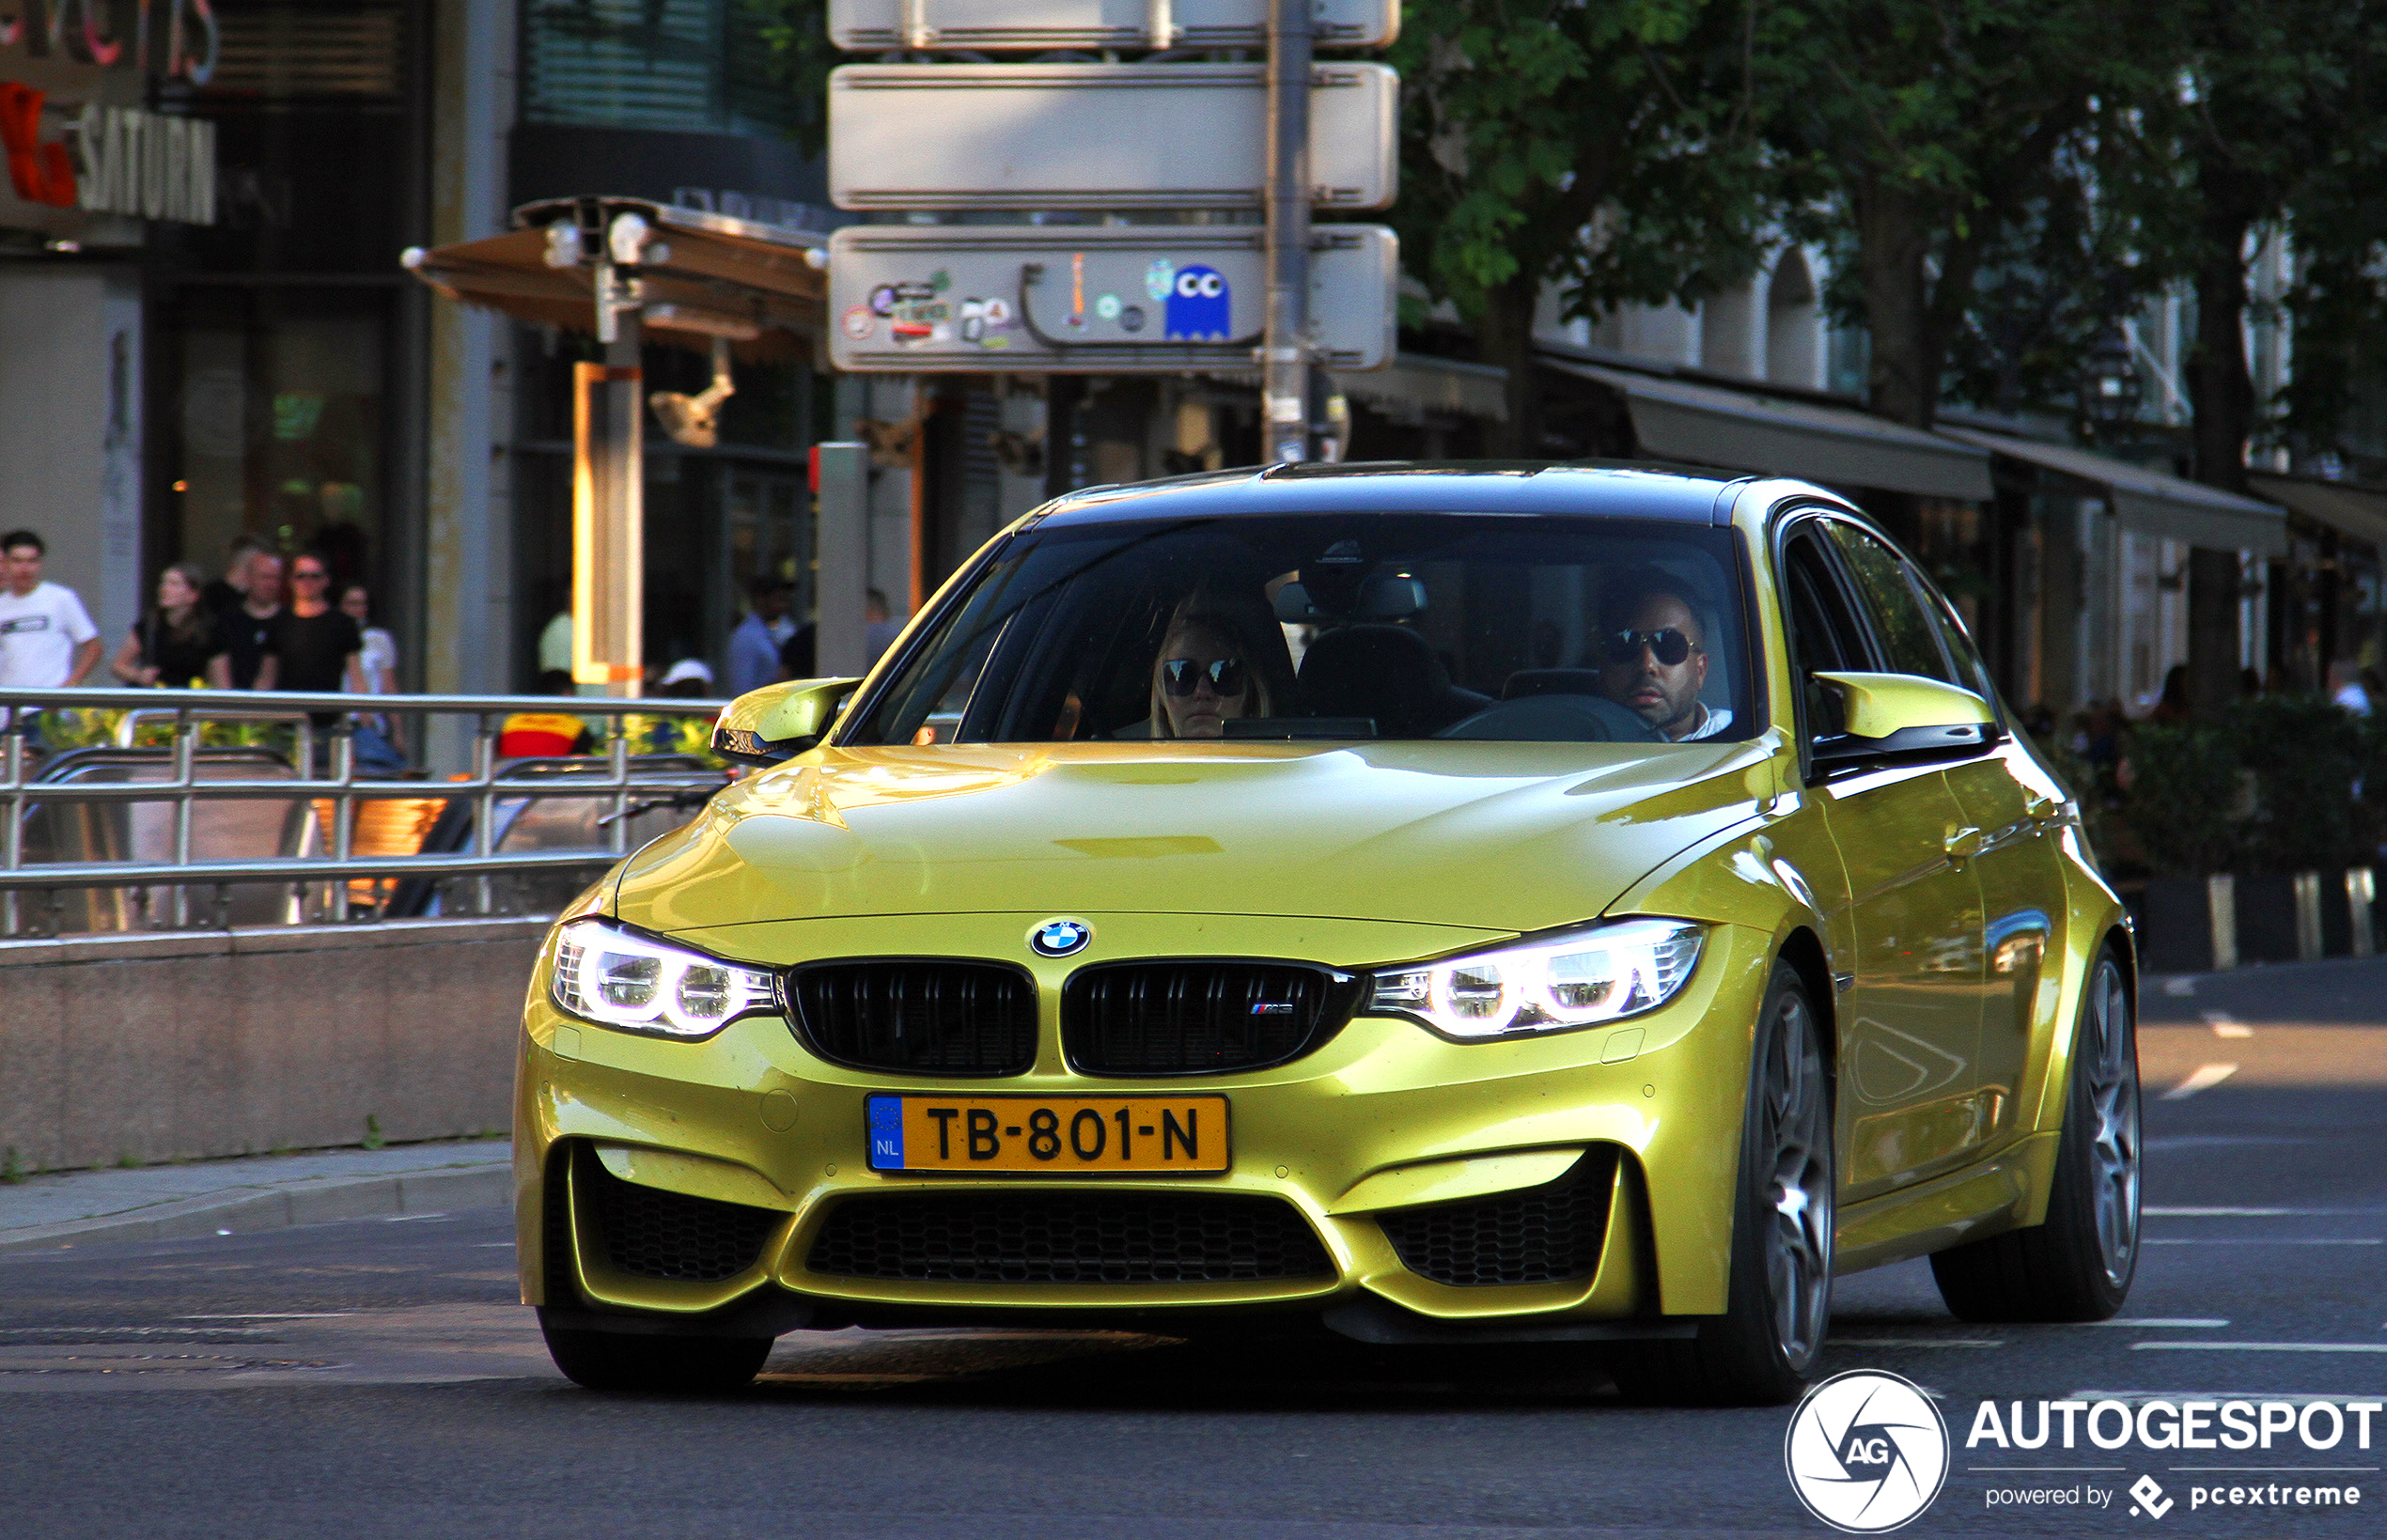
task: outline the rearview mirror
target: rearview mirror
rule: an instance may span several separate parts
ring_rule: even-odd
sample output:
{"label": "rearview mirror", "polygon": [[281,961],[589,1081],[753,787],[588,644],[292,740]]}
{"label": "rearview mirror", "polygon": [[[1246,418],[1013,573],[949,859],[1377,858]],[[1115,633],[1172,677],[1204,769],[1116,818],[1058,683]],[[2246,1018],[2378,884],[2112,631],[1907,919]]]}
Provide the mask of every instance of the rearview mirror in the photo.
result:
{"label": "rearview mirror", "polygon": [[766,686],[736,697],[721,711],[712,737],[712,751],[725,758],[760,766],[775,765],[814,746],[826,732],[861,680],[854,678],[824,678],[789,681]]}
{"label": "rearview mirror", "polygon": [[1811,759],[1819,767],[1844,768],[1868,764],[1956,757],[1983,751],[1999,738],[1995,710],[1980,694],[1950,684],[1903,674],[1828,672],[1811,676],[1829,701],[1838,706],[1838,723],[1818,723]]}

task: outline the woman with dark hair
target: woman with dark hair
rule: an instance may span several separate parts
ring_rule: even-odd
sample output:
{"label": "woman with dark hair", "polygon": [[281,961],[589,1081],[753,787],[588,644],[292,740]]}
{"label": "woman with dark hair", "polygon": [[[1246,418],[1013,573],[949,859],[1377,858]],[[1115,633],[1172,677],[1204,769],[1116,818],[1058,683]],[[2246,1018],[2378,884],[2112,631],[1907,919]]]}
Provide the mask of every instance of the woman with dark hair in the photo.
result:
{"label": "woman with dark hair", "polygon": [[206,680],[212,615],[203,601],[206,580],[195,564],[178,563],[166,568],[158,581],[157,602],[137,619],[109,666],[123,683],[138,687],[190,688]]}

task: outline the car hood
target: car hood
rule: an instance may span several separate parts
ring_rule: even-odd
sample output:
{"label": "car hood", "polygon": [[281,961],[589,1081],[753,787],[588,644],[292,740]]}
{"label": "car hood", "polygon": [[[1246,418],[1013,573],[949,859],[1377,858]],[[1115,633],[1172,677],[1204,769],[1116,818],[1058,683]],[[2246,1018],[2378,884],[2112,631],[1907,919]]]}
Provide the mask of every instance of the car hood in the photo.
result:
{"label": "car hood", "polygon": [[624,866],[615,910],[624,921],[661,932],[807,917],[1008,911],[1275,914],[1452,925],[1526,932],[1598,916],[1639,878],[1685,847],[1755,816],[1756,800],[1772,789],[1770,740],[1673,745],[1407,742],[1348,747],[1246,743],[1012,745],[819,751],[746,779],[717,797],[698,820],[638,851]]}

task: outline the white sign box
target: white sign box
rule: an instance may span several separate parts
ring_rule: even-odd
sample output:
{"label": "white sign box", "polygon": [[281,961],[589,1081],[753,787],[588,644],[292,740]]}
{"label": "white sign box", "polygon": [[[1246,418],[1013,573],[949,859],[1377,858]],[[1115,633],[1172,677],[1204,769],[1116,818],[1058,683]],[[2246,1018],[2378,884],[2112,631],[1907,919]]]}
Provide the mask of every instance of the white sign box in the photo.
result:
{"label": "white sign box", "polygon": [[[1263,65],[847,65],[831,75],[829,175],[832,201],[849,210],[1120,210],[1258,206],[1265,187],[1266,84]],[[1315,207],[1339,211],[1390,207],[1397,192],[1396,119],[1399,79],[1388,66],[1336,62],[1314,68],[1311,100],[1311,176]]]}
{"label": "white sign box", "polygon": [[[1056,49],[1256,48],[1265,46],[1269,0],[830,0],[829,31],[835,45],[848,51],[877,52],[913,48],[990,52],[1035,52]],[[1315,45],[1325,49],[1387,47],[1398,34],[1399,0],[1313,0]],[[1170,39],[1155,37],[1155,24],[1169,27]]]}
{"label": "white sign box", "polygon": [[[832,361],[838,369],[869,372],[975,372],[1172,373],[1199,369],[1251,369],[1264,329],[1266,301],[1265,228],[1224,226],[850,226],[831,237],[829,276]],[[1318,363],[1337,370],[1377,369],[1393,359],[1398,254],[1391,229],[1365,225],[1321,225],[1313,228],[1310,310],[1318,334]]]}

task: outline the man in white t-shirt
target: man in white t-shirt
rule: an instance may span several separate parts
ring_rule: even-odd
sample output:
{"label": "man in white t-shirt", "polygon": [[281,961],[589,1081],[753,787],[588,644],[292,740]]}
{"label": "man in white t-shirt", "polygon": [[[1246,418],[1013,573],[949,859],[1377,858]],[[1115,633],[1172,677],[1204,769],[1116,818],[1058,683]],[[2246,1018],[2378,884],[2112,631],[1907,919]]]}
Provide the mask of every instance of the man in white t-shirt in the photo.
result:
{"label": "man in white t-shirt", "polygon": [[[102,649],[96,629],[79,599],[70,589],[40,580],[46,547],[38,533],[19,529],[0,537],[0,688],[79,686],[99,661]],[[8,723],[10,714],[0,708],[0,727]]]}

